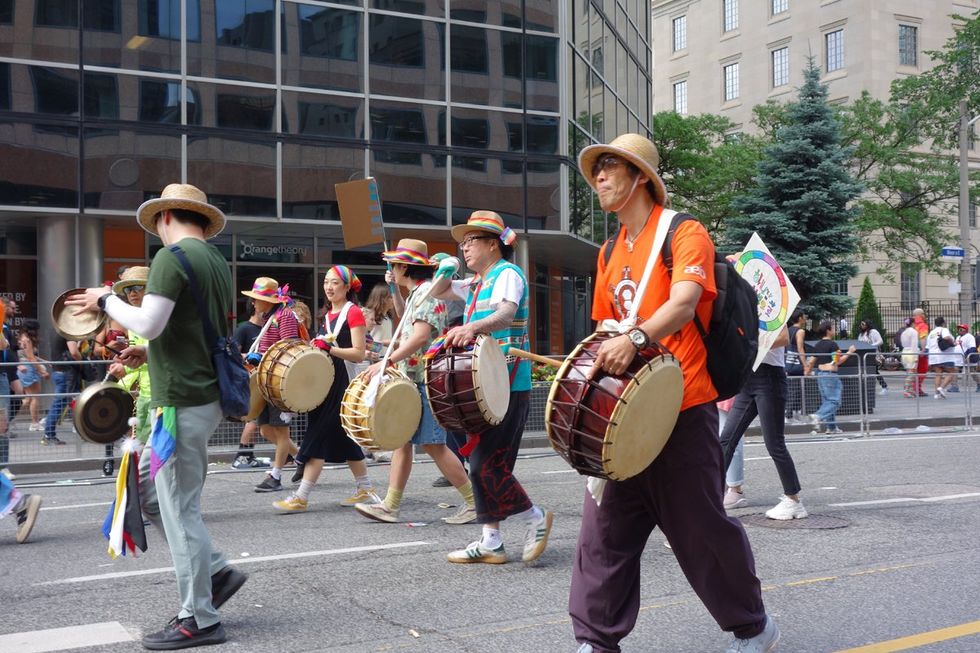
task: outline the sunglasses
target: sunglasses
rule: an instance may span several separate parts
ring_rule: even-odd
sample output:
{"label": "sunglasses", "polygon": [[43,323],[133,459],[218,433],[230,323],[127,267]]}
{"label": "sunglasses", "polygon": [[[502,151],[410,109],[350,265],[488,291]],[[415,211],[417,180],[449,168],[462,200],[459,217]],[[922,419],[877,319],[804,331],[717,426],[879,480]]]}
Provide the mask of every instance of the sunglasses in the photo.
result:
{"label": "sunglasses", "polygon": [[129,293],[143,292],[146,286],[140,285],[134,285],[126,288],[124,292]]}
{"label": "sunglasses", "polygon": [[621,166],[625,166],[626,162],[622,158],[612,155],[604,155],[597,160],[592,169],[592,176],[593,178],[597,177],[600,172],[605,171],[609,174],[617,171]]}
{"label": "sunglasses", "polygon": [[492,240],[492,238],[490,237],[470,236],[461,241],[458,246],[460,250],[462,250],[476,241],[481,240]]}

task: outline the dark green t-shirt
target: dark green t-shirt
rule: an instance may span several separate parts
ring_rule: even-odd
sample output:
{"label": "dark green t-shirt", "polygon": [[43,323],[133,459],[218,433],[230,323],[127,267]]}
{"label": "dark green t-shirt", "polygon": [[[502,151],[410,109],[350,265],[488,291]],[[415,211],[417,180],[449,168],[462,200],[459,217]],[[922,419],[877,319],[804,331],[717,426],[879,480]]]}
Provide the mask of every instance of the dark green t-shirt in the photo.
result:
{"label": "dark green t-shirt", "polygon": [[[160,295],[174,301],[176,305],[161,335],[149,342],[148,355],[151,386],[151,406],[189,407],[207,404],[219,400],[219,390],[202,322],[184,270],[179,260],[165,247],[153,257],[145,293]],[[227,335],[227,316],[233,304],[232,281],[227,264],[220,252],[210,244],[193,238],[185,238],[176,244],[184,251],[198,282],[208,314],[219,336]]]}

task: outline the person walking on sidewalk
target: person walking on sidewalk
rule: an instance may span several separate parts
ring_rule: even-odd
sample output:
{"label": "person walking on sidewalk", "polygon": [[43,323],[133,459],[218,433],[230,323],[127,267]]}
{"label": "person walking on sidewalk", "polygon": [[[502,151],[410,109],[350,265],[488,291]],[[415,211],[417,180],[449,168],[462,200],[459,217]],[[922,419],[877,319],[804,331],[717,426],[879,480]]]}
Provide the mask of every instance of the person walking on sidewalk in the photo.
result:
{"label": "person walking on sidewalk", "polygon": [[888,386],[884,378],[878,369],[877,361],[883,350],[884,341],[879,331],[874,326],[869,319],[865,318],[860,321],[858,327],[858,341],[874,346],[878,355],[875,359],[875,378],[881,389],[879,395],[886,395]]}
{"label": "person walking on sidewalk", "polygon": [[957,359],[962,358],[954,352],[955,340],[946,325],[945,317],[939,316],[934,319],[935,327],[926,337],[926,348],[929,360],[929,368],[935,375],[935,399],[947,399],[947,388],[955,381]]}
{"label": "person walking on sidewalk", "polygon": [[791,315],[788,325],[789,341],[785,348],[786,354],[785,364],[788,384],[788,395],[785,414],[787,420],[800,419],[806,412],[804,387],[802,377],[810,375],[811,371],[807,363],[807,358],[805,348],[805,327],[807,316],[802,309],[797,308]]}
{"label": "person walking on sidewalk", "polygon": [[852,344],[846,352],[842,354],[838,345],[833,339],[835,334],[833,321],[826,319],[820,322],[816,333],[820,339],[813,349],[813,353],[808,360],[815,373],[822,402],[818,410],[811,418],[814,427],[810,434],[816,435],[822,431],[828,434],[839,434],[843,432],[836,423],[836,414],[841,402],[842,383],[838,375],[838,367],[854,354],[856,347]]}
{"label": "person walking on sidewalk", "polygon": [[145,201],[137,211],[137,223],[149,233],[160,238],[164,246],[155,254],[141,307],[132,306],[105,287],[89,289],[65,301],[81,311],[103,311],[122,325],[148,339],[147,347],[129,346],[120,353],[119,361],[130,368],[148,362],[151,379],[151,409],[155,412],[149,454],[140,459],[140,477],[154,480],[140,483],[144,516],[161,529],[170,547],[181,605],[175,616],[162,630],[145,635],[141,644],[150,650],[172,650],[224,642],[227,637],[217,609],[244,585],[247,575],[233,568],[213,544],[201,515],[201,496],[208,466],[208,441],[222,417],[218,380],[211,359],[212,343],[208,342],[190,274],[201,292],[205,316],[219,333],[224,333],[233,302],[232,280],[223,253],[206,241],[222,232],[226,218],[197,187],[186,184],[172,184],[164,188],[160,198]]}
{"label": "person walking on sidewalk", "polygon": [[[683,398],[675,427],[658,457],[644,471],[622,482],[608,481],[595,497],[586,489],[569,596],[569,611],[580,653],[614,653],[620,651],[619,642],[633,630],[640,607],[641,559],[652,530],[660,527],[689,583],[722,630],[735,635],[726,652],[774,650],[780,631],[766,612],[748,538],[740,523],[727,515],[723,505],[725,465],[718,435],[717,393],[707,369],[707,351],[693,317],[708,325],[716,292],[714,273],[715,247],[701,222],[688,219],[677,226],[672,243],[673,266],[670,274],[654,244],[655,234],[669,204],[666,188],[657,173],[659,154],[654,144],[643,136],[627,133],[606,144],[588,146],[579,154],[579,171],[598,195],[602,210],[615,213],[621,227],[617,235],[602,247],[598,256],[592,319],[623,322],[636,298],[637,278],[651,256],[655,261],[646,292],[639,300],[636,327],[601,344],[593,367],[615,376],[623,373],[638,354],[652,342],[660,342],[679,358],[683,379]],[[783,418],[782,407],[774,417]]]}

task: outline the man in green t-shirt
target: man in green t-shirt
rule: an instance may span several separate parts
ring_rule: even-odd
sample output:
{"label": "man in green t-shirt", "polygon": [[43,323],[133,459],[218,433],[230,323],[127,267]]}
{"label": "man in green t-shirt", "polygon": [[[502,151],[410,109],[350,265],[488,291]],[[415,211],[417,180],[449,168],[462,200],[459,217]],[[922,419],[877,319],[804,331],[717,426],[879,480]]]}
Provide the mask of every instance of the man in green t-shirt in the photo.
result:
{"label": "man in green t-shirt", "polygon": [[230,566],[225,556],[214,548],[201,516],[200,499],[207,468],[207,442],[223,415],[219,403],[219,390],[201,317],[182,264],[169,247],[176,244],[184,253],[203,296],[204,312],[219,333],[226,331],[226,317],[232,306],[232,282],[227,264],[218,249],[205,242],[222,231],[226,219],[221,211],[207,202],[207,196],[193,185],[171,184],[164,189],[160,198],[145,202],[137,211],[137,221],[147,232],[159,236],[165,246],[153,258],[142,304],[134,307],[105,288],[91,288],[65,302],[84,310],[103,310],[114,320],[149,341],[147,346],[128,346],[116,359],[131,368],[148,362],[154,423],[149,452],[140,462],[143,514],[161,528],[171,549],[181,601],[179,613],[165,628],[142,638],[145,649],[170,650],[220,643],[227,639],[216,609],[240,588],[248,576]]}

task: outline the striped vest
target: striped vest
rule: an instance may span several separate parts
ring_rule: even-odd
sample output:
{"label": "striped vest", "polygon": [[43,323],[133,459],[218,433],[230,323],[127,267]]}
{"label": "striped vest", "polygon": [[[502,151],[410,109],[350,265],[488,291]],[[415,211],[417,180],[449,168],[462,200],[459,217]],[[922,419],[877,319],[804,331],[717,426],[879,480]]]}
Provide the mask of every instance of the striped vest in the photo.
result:
{"label": "striped vest", "polygon": [[[524,290],[514,318],[510,326],[493,332],[492,335],[498,342],[506,355],[512,345],[528,351],[528,287],[526,278],[518,266],[501,259],[487,273],[480,284],[470,286],[470,296],[467,303],[468,307],[465,322],[472,322],[488,317],[493,313],[490,304],[494,283],[501,272],[506,269],[513,269],[524,282]],[[514,375],[510,391],[529,391],[531,387],[531,366],[529,361],[508,356],[509,369]],[[479,288],[473,307],[474,298],[473,294]],[[512,367],[517,364],[516,374]]]}

